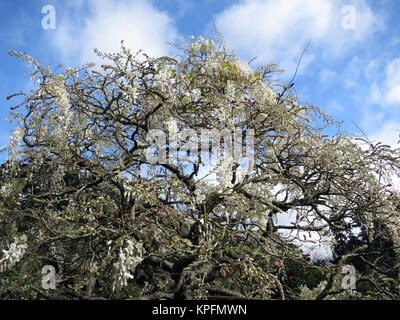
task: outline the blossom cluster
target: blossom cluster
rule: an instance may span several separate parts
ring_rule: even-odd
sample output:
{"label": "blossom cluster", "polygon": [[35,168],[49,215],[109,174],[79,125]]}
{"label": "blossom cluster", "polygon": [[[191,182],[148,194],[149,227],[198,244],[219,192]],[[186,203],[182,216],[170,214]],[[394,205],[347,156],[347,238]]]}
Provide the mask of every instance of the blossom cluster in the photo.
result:
{"label": "blossom cluster", "polygon": [[189,91],[185,91],[184,93],[184,96],[188,98],[191,101],[198,102],[201,97],[201,93],[200,89],[196,88]]}
{"label": "blossom cluster", "polygon": [[5,198],[9,198],[7,197],[11,196],[12,192],[13,192],[13,188],[12,184],[8,183],[4,184],[0,189],[0,196]]}
{"label": "blossom cluster", "polygon": [[223,161],[221,161],[219,165],[216,173],[217,179],[217,181],[221,189],[228,189],[233,187],[232,180],[232,173],[233,165],[232,160],[230,161],[227,159]]}
{"label": "blossom cluster", "polygon": [[54,78],[51,82],[48,83],[47,88],[50,92],[55,98],[55,102],[58,108],[60,115],[64,115],[67,119],[71,114],[70,107],[70,103],[67,90],[66,91],[65,85],[62,79],[58,78]]}
{"label": "blossom cluster", "polygon": [[117,274],[113,286],[113,290],[127,285],[129,279],[134,278],[133,274],[138,264],[142,262],[144,258],[143,257],[145,250],[142,243],[136,242],[132,240],[127,240],[127,245],[124,249],[120,248],[119,259],[114,265],[117,270]]}
{"label": "blossom cluster", "polygon": [[17,154],[16,156],[17,150],[20,144],[24,134],[24,130],[22,128],[18,127],[12,132],[12,133],[9,139],[9,158],[11,161],[16,160]]}
{"label": "blossom cluster", "polygon": [[3,250],[3,256],[1,260],[0,261],[0,272],[3,272],[14,267],[14,265],[20,261],[24,254],[27,248],[27,236],[23,234],[20,238],[16,237],[15,238],[14,242],[9,245],[9,249],[7,250]]}
{"label": "blossom cluster", "polygon": [[196,190],[194,192],[196,203],[202,203],[206,198],[206,194],[205,196],[204,190],[201,189],[203,188],[196,188]]}
{"label": "blossom cluster", "polygon": [[271,88],[267,85],[263,83],[258,81],[254,85],[251,90],[250,94],[252,98],[262,104],[267,103],[271,103],[272,101],[276,101],[277,97],[277,93]]}
{"label": "blossom cluster", "polygon": [[247,62],[238,58],[233,61],[232,65],[235,72],[237,79],[243,81],[243,82],[250,81],[252,80],[254,76],[253,71],[250,67]]}
{"label": "blossom cluster", "polygon": [[[201,36],[200,36],[198,37],[197,37],[196,41],[192,42],[189,46],[190,50],[191,50],[191,54],[196,55],[200,52],[206,53],[204,52],[210,52],[214,51],[216,46],[214,41],[208,38],[209,39],[205,39]],[[194,40],[194,36],[192,36],[191,39]]]}
{"label": "blossom cluster", "polygon": [[138,98],[138,85],[137,78],[138,78],[137,74],[133,72],[129,72],[129,73],[132,77],[130,82],[127,81],[126,78],[122,78],[121,81],[122,86],[124,91],[124,95],[128,102],[131,105],[135,103],[137,98]]}
{"label": "blossom cluster", "polygon": [[68,126],[70,123],[72,116],[72,112],[70,106],[70,102],[68,92],[65,87],[65,80],[61,77],[55,77],[48,83],[46,87],[50,94],[54,96],[55,100],[54,101],[57,106],[57,110],[56,114],[57,118],[57,124],[55,128],[55,136],[58,140],[64,137],[67,131]]}
{"label": "blossom cluster", "polygon": [[175,82],[175,78],[173,77],[171,68],[167,66],[164,66],[156,75],[155,73],[154,79],[160,86],[162,88],[167,88],[174,84]]}

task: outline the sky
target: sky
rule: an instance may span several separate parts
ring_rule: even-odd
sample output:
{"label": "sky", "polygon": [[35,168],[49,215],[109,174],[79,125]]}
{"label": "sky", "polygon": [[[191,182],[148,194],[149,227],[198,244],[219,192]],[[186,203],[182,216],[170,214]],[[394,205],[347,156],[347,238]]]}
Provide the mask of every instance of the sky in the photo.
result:
{"label": "sky", "polygon": [[[308,42],[311,41],[301,60],[293,88],[302,102],[318,106],[336,120],[343,121],[343,130],[361,135],[360,129],[372,140],[377,140],[397,146],[400,130],[400,26],[398,15],[400,11],[400,2],[395,0],[224,0],[215,1],[207,0],[73,0],[18,0],[10,1],[0,0],[0,7],[0,101],[0,146],[7,144],[13,126],[6,119],[11,108],[18,100],[5,100],[11,93],[30,90],[33,86],[24,63],[8,54],[9,50],[24,52],[55,69],[61,64],[66,68],[78,66],[90,61],[100,62],[93,52],[94,47],[106,52],[117,52],[121,40],[134,51],[141,49],[151,56],[176,55],[176,49],[168,43],[177,41],[179,35],[191,35],[215,38],[214,25],[221,32],[229,48],[236,51],[241,58],[249,60],[256,57],[252,65],[274,63],[286,71],[280,76],[283,82],[290,80],[294,74],[299,59]],[[0,157],[0,161],[5,159],[4,152]]]}

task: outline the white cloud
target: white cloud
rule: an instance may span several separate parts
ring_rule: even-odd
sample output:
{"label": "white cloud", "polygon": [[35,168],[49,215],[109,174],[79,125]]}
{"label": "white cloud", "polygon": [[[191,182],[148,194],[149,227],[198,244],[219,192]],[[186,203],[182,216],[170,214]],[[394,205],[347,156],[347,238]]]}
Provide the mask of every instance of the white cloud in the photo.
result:
{"label": "white cloud", "polygon": [[378,141],[379,141],[385,144],[390,145],[393,147],[400,147],[399,143],[398,145],[400,130],[400,121],[397,121],[392,120],[385,122],[382,126],[371,135],[371,140]]}
{"label": "white cloud", "polygon": [[400,102],[400,84],[398,84],[396,85],[391,87],[389,91],[387,92],[386,96],[386,100],[389,104],[393,104],[398,103]]}
{"label": "white cloud", "polygon": [[[317,53],[330,57],[334,55],[338,56],[356,46],[374,31],[382,29],[383,25],[382,20],[370,9],[365,0],[286,0],[282,1],[266,0],[245,0],[239,4],[234,5],[217,16],[216,21],[217,28],[221,31],[229,45],[233,48],[250,56],[257,56],[264,62],[275,62],[288,71],[292,72],[295,68],[299,57],[309,39],[312,39],[312,46],[322,50]],[[355,9],[355,29],[346,29],[342,27],[342,21],[345,17],[342,9],[344,5],[353,5]],[[306,54],[302,63],[303,68],[312,61],[310,55]]]}
{"label": "white cloud", "polygon": [[320,72],[319,76],[320,78],[320,82],[322,83],[326,83],[330,82],[335,79],[337,73],[327,68],[323,68]]}
{"label": "white cloud", "polygon": [[400,103],[400,58],[399,58],[392,60],[388,65],[386,69],[386,89],[385,98],[387,103],[390,104],[395,104]]}
{"label": "white cloud", "polygon": [[[381,128],[372,135],[371,140],[376,142],[380,141],[384,144],[390,145],[393,148],[400,148],[400,121],[396,121],[390,120],[383,124]],[[392,187],[400,193],[400,176],[394,172],[391,176]]]}
{"label": "white cloud", "polygon": [[369,102],[372,103],[381,104],[383,101],[383,99],[381,91],[379,87],[376,82],[375,82],[371,84],[370,89],[370,93]]}
{"label": "white cloud", "polygon": [[[376,132],[377,129],[380,123],[382,123],[383,120],[386,114],[381,111],[375,110],[368,108],[363,108],[363,117],[361,121],[361,128],[367,132]],[[357,130],[355,131],[358,131],[358,127]]]}
{"label": "white cloud", "polygon": [[326,106],[326,111],[329,113],[336,113],[343,112],[344,110],[344,108],[342,104],[341,104],[336,100],[331,100],[333,101],[329,102],[328,103]]}
{"label": "white cloud", "polygon": [[66,7],[60,19],[57,23],[57,27],[52,44],[58,49],[64,62],[69,63],[85,63],[89,61],[97,60],[93,50],[94,46],[104,52],[117,52],[120,48],[120,41],[124,40],[125,45],[135,52],[140,49],[153,56],[167,55],[172,48],[166,42],[174,42],[177,32],[173,21],[166,13],[158,11],[150,2],[140,0],[131,2],[114,0],[110,1],[100,0],[92,0],[72,6]]}
{"label": "white cloud", "polygon": [[366,75],[362,72],[365,68],[366,63],[365,59],[363,59],[356,55],[350,61],[346,66],[344,72],[344,83],[346,88],[350,89],[354,89],[360,86],[360,78]]}
{"label": "white cloud", "polygon": [[[398,105],[400,102],[400,58],[395,58],[386,64],[384,75],[379,77],[375,72],[375,79],[378,78],[381,82],[375,81],[370,85],[370,93],[369,102],[378,104],[383,107],[389,107],[393,105]],[[377,65],[373,65],[373,69],[377,69]]]}
{"label": "white cloud", "polygon": [[380,63],[378,59],[374,59],[369,61],[366,67],[364,67],[364,75],[367,80],[370,81],[377,78],[377,77],[381,72],[380,67]]}

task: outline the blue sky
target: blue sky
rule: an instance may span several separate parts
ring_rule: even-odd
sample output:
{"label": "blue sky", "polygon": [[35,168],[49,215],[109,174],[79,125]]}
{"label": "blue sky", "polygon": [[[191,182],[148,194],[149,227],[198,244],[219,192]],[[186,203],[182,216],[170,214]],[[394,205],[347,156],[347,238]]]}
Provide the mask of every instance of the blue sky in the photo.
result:
{"label": "blue sky", "polygon": [[[110,52],[118,50],[121,39],[134,50],[143,49],[150,55],[175,55],[174,49],[166,42],[174,42],[179,34],[215,37],[213,30],[214,23],[224,36],[229,48],[235,50],[242,58],[249,59],[257,57],[253,65],[273,62],[286,71],[282,76],[283,81],[289,81],[295,70],[297,62],[308,41],[312,40],[301,62],[294,88],[301,100],[318,106],[337,120],[343,120],[343,129],[352,132],[359,132],[353,121],[371,138],[396,146],[400,129],[400,24],[397,19],[400,12],[400,2],[395,0],[372,1],[368,0],[224,0],[215,1],[153,0],[143,1],[129,0],[52,0],[22,0],[4,1],[0,1],[0,81],[0,146],[7,144],[12,126],[6,119],[10,108],[17,100],[6,101],[6,95],[33,87],[23,62],[7,54],[8,50],[22,51],[55,68],[60,64],[66,66],[76,66],[94,59],[93,47]],[[42,7],[52,5],[55,9],[55,29],[43,29],[42,24]]]}

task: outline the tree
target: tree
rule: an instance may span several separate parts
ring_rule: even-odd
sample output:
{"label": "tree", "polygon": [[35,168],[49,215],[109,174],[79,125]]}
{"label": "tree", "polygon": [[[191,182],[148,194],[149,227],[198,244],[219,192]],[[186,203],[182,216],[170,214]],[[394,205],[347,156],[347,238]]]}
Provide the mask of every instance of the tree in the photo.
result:
{"label": "tree", "polygon": [[[396,258],[397,247],[392,235],[388,231],[385,224],[377,218],[373,223],[374,238],[370,241],[366,232],[366,228],[360,223],[350,223],[342,230],[335,230],[335,243],[333,247],[334,257],[333,263],[338,262],[344,257],[348,255],[347,262],[353,266],[359,275],[359,278],[357,283],[359,291],[366,295],[373,293],[376,295],[396,299],[398,279],[398,266]],[[358,251],[356,255],[352,254],[354,251]]]}
{"label": "tree", "polygon": [[[359,254],[359,247],[329,266],[313,266],[301,249],[301,244],[312,240],[334,242],[336,234],[354,221],[363,226],[368,243],[379,237],[374,226],[377,221],[384,226],[393,242],[394,275],[390,296],[376,289],[361,297],[391,298],[399,294],[400,256],[398,235],[400,222],[395,190],[390,186],[391,176],[400,172],[399,151],[379,143],[373,144],[341,132],[337,124],[315,106],[301,103],[292,90],[293,84],[283,85],[271,77],[280,72],[273,63],[253,68],[234,53],[228,53],[222,39],[217,43],[201,38],[185,38],[176,45],[183,53],[177,58],[166,57],[152,58],[140,51],[134,54],[122,44],[120,53],[110,54],[95,52],[109,62],[96,69],[92,64],[55,73],[26,54],[11,52],[35,68],[31,76],[39,84],[32,92],[14,94],[24,98],[13,110],[24,107],[25,111],[11,113],[19,125],[10,138],[9,159],[2,166],[0,188],[1,245],[4,253],[0,263],[3,272],[17,272],[19,276],[20,285],[12,292],[4,292],[2,297],[19,296],[34,298],[195,298],[295,299],[309,297],[320,299],[343,295],[344,290],[335,288],[342,277],[341,268],[349,257]],[[56,290],[40,288],[43,265],[53,265],[58,273]],[[282,224],[279,216],[295,216],[291,224]],[[311,278],[310,283],[294,282],[301,274]],[[337,129],[333,137],[324,134],[328,127]]]}

